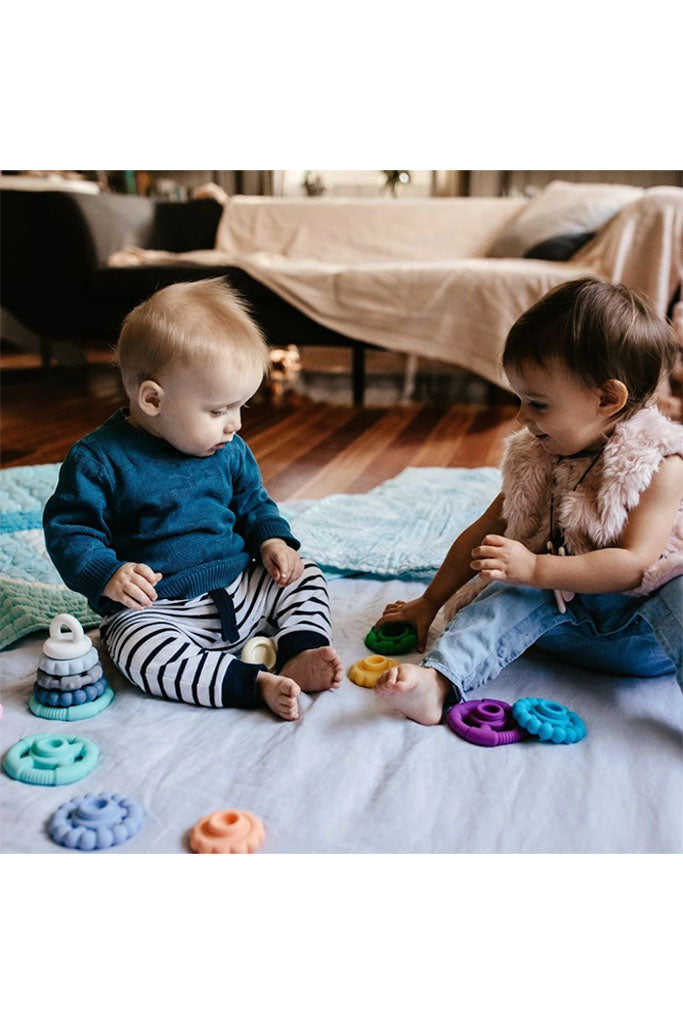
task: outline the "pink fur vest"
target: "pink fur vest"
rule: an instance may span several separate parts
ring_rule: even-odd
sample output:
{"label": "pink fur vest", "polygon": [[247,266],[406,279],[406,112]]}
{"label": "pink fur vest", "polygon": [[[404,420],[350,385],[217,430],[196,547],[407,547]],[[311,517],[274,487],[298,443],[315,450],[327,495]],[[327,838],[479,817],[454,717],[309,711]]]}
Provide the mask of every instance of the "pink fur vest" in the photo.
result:
{"label": "pink fur vest", "polygon": [[[503,514],[507,522],[506,535],[522,542],[533,552],[543,552],[550,533],[550,498],[554,494],[555,522],[563,534],[567,554],[582,554],[589,551],[618,545],[630,511],[636,506],[664,457],[672,455],[683,456],[683,426],[673,423],[653,407],[647,407],[617,424],[607,442],[600,458],[581,484],[573,489],[595,455],[559,459],[547,453],[540,442],[525,428],[507,438],[502,464]],[[649,593],[683,572],[683,505],[682,501],[664,552],[646,571],[638,588],[628,592],[634,596]],[[449,618],[460,608],[469,603],[488,584],[477,576],[451,598],[445,610]]]}

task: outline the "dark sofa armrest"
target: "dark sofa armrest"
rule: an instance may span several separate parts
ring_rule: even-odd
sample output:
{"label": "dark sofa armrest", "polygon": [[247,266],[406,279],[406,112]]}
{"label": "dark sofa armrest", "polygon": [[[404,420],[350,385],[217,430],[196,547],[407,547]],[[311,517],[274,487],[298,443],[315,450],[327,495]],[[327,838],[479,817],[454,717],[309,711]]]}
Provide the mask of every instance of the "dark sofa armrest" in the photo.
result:
{"label": "dark sofa armrest", "polygon": [[182,252],[211,249],[215,248],[217,229],[224,207],[214,199],[208,198],[179,202],[156,201],[155,206],[153,231],[149,248],[173,252]]}

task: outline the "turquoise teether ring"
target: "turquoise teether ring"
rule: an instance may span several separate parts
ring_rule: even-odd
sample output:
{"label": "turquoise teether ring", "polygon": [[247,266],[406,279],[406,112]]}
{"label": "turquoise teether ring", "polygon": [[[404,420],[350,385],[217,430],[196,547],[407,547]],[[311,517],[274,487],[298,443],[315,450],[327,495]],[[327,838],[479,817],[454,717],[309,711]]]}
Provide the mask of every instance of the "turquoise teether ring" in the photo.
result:
{"label": "turquoise teether ring", "polygon": [[108,684],[106,679],[103,675],[99,680],[78,689],[65,691],[45,689],[36,682],[33,693],[36,699],[43,705],[53,707],[69,707],[73,705],[82,705],[93,701],[101,696]]}
{"label": "turquoise teether ring", "polygon": [[88,775],[94,768],[98,758],[98,748],[93,742],[84,738],[72,735],[44,733],[26,737],[11,747],[3,761],[3,768],[8,776],[19,781],[31,784],[54,786],[72,783]]}
{"label": "turquoise teether ring", "polygon": [[58,844],[68,848],[89,851],[97,849],[106,849],[124,842],[136,834],[140,829],[144,815],[143,807],[136,801],[117,794],[102,793],[90,794],[75,798],[57,808],[49,821],[48,830],[51,837]]}
{"label": "turquoise teether ring", "polygon": [[81,688],[95,682],[103,676],[103,669],[101,663],[97,661],[91,668],[84,672],[72,675],[63,675],[59,676],[50,674],[38,667],[36,675],[36,682],[45,689],[54,690],[73,690]]}
{"label": "turquoise teether ring", "polygon": [[55,659],[44,654],[40,656],[38,664],[40,669],[50,675],[57,676],[69,676],[81,673],[91,668],[99,659],[99,653],[95,647],[91,647],[86,653],[67,659]]}
{"label": "turquoise teether ring", "polygon": [[582,719],[574,712],[559,703],[538,698],[524,698],[515,702],[512,707],[512,714],[519,725],[528,732],[536,736],[542,741],[560,744],[570,744],[580,741],[586,734],[586,728]]}
{"label": "turquoise teether ring", "polygon": [[96,699],[83,704],[66,707],[53,707],[42,704],[35,695],[31,696],[28,705],[30,711],[38,717],[58,721],[80,721],[94,717],[107,708],[114,698],[115,694],[110,686],[106,686],[101,696]]}
{"label": "turquoise teether ring", "polygon": [[415,626],[409,622],[390,621],[385,623],[377,629],[373,627],[366,636],[364,642],[368,648],[378,653],[387,655],[406,654],[414,650],[417,645],[417,632]]}

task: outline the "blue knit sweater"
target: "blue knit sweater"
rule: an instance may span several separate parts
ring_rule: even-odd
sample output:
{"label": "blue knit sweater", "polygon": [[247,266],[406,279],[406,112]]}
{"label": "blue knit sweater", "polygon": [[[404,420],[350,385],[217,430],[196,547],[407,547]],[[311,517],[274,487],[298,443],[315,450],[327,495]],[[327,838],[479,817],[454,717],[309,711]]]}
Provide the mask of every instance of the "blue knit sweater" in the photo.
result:
{"label": "blue knit sweater", "polygon": [[124,606],[101,595],[111,576],[126,562],[142,562],[164,575],[155,588],[160,599],[187,599],[229,585],[259,553],[261,543],[272,536],[282,538],[295,550],[300,546],[262,484],[258,466],[247,444],[237,435],[224,448],[205,458],[182,453],[165,441],[127,423],[127,410],[119,410],[97,429],[75,444],[61,467],[56,490],[46,504],[43,520],[47,551],[67,586],[85,596],[93,609],[103,615],[118,611]]}

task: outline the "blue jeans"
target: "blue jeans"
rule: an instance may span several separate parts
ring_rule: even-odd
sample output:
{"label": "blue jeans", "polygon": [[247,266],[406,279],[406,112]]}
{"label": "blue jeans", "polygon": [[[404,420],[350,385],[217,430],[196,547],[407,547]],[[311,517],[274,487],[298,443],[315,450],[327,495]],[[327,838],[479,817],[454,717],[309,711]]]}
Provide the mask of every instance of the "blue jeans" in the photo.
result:
{"label": "blue jeans", "polygon": [[683,576],[679,576],[645,597],[632,597],[622,594],[577,594],[562,614],[557,608],[553,592],[499,582],[492,583],[467,606],[459,611],[433,647],[425,655],[422,664],[436,669],[453,683],[456,700],[493,679],[511,662],[534,644],[572,664],[597,671],[641,677],[658,676],[674,673],[683,690]]}

